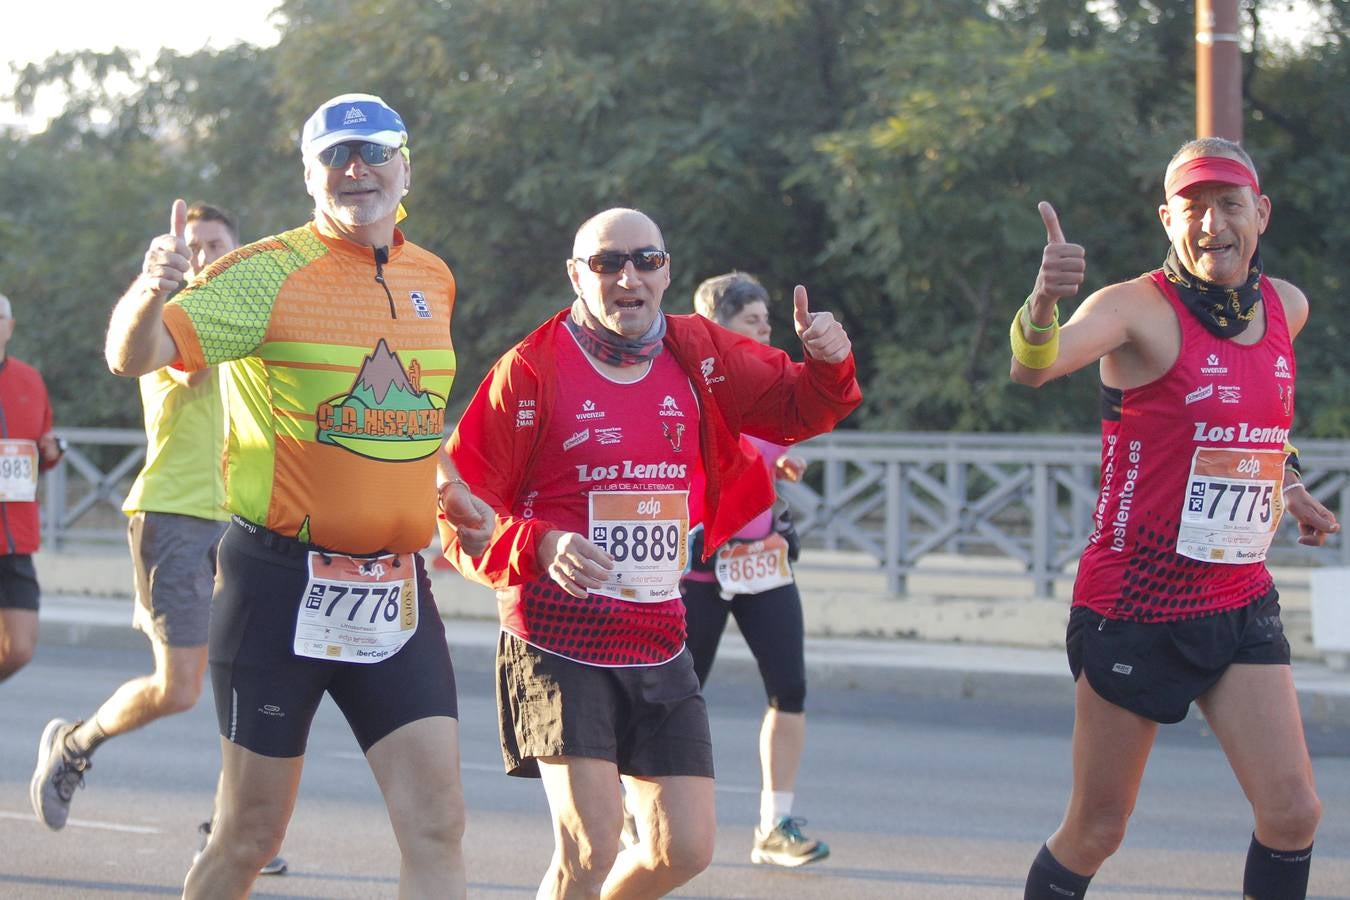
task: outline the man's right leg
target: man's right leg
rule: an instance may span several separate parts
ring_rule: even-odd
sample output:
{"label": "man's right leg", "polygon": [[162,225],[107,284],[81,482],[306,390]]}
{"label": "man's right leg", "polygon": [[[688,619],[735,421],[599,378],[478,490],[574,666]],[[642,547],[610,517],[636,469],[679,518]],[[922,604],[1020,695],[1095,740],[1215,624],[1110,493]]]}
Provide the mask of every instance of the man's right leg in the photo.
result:
{"label": "man's right leg", "polygon": [[[160,718],[190,710],[199,700],[207,664],[207,646],[171,647],[154,638],[152,642],[156,668],[151,674],[127,681],[108,698],[88,721],[97,724],[105,737],[110,738],[138,729]],[[77,729],[73,744],[79,745]]]}
{"label": "man's right leg", "polygon": [[617,765],[607,760],[581,757],[547,757],[536,759],[549,804],[555,839],[554,855],[537,893],[537,900],[599,899],[606,878],[617,856],[622,819],[622,803]]}
{"label": "man's right leg", "polygon": [[31,659],[36,645],[39,626],[39,616],[37,611],[24,608],[0,607],[0,682],[2,682],[25,666]]}
{"label": "man's right leg", "polygon": [[1083,886],[1122,842],[1159,724],[1105,700],[1091,686],[1085,673],[1076,682],[1075,724],[1072,741],[1072,789],[1064,820],[1042,849],[1029,875],[1025,898],[1074,896],[1046,883],[1056,876],[1080,880]]}
{"label": "man's right leg", "polygon": [[184,888],[183,898],[242,898],[247,896],[262,866],[279,852],[296,800],[304,758],[263,756],[221,738],[222,772],[216,819],[211,840],[190,868]]}
{"label": "man's right leg", "polygon": [[45,728],[31,785],[31,798],[35,814],[51,829],[62,829],[68,817],[74,786],[82,781],[94,751],[107,739],[134,730],[158,718],[190,709],[200,694],[207,658],[207,646],[180,648],[168,647],[157,639],[152,641],[155,658],[155,672],[126,682],[89,718],[70,725],[60,718],[51,720]]}
{"label": "man's right leg", "polygon": [[0,683],[27,665],[35,651],[39,628],[39,605],[40,591],[31,555],[0,555]]}

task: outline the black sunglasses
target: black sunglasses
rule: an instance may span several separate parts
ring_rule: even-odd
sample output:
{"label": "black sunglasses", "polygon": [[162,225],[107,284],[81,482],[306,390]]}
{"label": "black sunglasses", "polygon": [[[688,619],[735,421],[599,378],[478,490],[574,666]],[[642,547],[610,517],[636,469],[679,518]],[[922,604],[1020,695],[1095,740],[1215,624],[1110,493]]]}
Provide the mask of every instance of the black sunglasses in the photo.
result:
{"label": "black sunglasses", "polygon": [[576,258],[584,262],[592,272],[599,274],[615,274],[621,272],[630,260],[638,271],[657,271],[669,262],[670,254],[664,250],[648,249],[627,253],[615,251],[602,251],[585,258]]}
{"label": "black sunglasses", "polygon": [[350,159],[354,151],[359,152],[362,159],[368,166],[377,167],[388,164],[399,151],[398,148],[370,142],[349,142],[334,145],[323,150],[316,154],[317,160],[327,168],[336,169],[344,167]]}

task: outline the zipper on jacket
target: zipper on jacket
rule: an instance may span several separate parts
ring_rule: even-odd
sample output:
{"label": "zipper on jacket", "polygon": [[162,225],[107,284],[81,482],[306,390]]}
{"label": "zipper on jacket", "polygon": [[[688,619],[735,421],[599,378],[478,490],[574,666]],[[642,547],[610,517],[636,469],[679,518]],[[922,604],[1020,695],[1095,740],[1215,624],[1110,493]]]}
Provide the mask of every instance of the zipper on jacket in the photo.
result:
{"label": "zipper on jacket", "polygon": [[374,251],[375,271],[375,281],[383,287],[389,302],[389,309],[392,320],[397,318],[395,306],[393,299],[386,282],[383,271],[383,265],[389,261],[388,247],[375,247]]}

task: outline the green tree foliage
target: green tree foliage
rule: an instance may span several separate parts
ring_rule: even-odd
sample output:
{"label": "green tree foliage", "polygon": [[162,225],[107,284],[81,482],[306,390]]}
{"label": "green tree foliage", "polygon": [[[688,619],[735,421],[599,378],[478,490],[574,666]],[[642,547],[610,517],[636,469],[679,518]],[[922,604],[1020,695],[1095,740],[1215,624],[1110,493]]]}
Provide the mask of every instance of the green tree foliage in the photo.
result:
{"label": "green tree foliage", "polygon": [[[101,345],[109,306],[135,274],[147,241],[163,230],[172,197],[215,200],[238,213],[246,239],[288,228],[309,215],[297,149],[300,124],[319,102],[343,90],[380,93],[405,115],[412,137],[413,175],[406,232],[449,262],[460,284],[455,325],[461,384],[451,402],[458,407],[498,353],[571,298],[563,267],[577,224],[599,209],[622,204],[646,209],[665,229],[675,276],[666,309],[685,313],[698,280],[735,268],[757,273],[775,294],[776,341],[791,350],[790,286],[808,284],[814,308],[835,310],[853,333],[868,401],[849,424],[873,429],[1086,430],[1092,421],[1096,377],[1089,371],[1035,392],[1008,383],[1007,321],[1031,284],[1045,237],[1034,204],[1044,198],[1056,204],[1069,237],[1088,247],[1089,289],[1157,265],[1166,247],[1156,216],[1163,164],[1192,128],[1193,6],[1137,0],[1085,4],[1051,0],[692,0],[676,5],[637,0],[281,0],[278,45],[160,56],[145,64],[126,53],[61,55],[21,73],[16,99],[25,104],[45,85],[63,85],[70,99],[65,113],[42,135],[0,137],[7,203],[0,211],[0,288],[14,299],[21,326],[12,348],[46,371],[64,424],[136,424],[135,388],[105,374]],[[1247,0],[1249,136],[1277,210],[1266,250],[1270,269],[1306,286],[1319,327],[1301,343],[1303,427],[1319,435],[1350,435],[1336,322],[1350,220],[1335,204],[1350,173],[1337,145],[1346,120],[1345,1],[1317,4],[1329,25],[1326,42],[1296,51],[1263,43],[1259,16],[1273,3]],[[119,76],[138,85],[130,95],[114,92]]]}
{"label": "green tree foliage", "polygon": [[1299,337],[1299,432],[1313,437],[1350,437],[1350,404],[1345,400],[1350,374],[1344,349],[1350,330],[1350,283],[1344,266],[1350,258],[1350,221],[1343,198],[1350,195],[1350,170],[1343,147],[1350,123],[1350,2],[1319,3],[1326,42],[1306,54],[1277,53],[1260,42],[1259,9],[1249,11],[1258,28],[1256,49],[1246,60],[1245,93],[1251,113],[1246,136],[1261,170],[1263,191],[1273,197],[1272,223],[1262,243],[1268,270],[1287,275],[1309,295],[1312,325]]}

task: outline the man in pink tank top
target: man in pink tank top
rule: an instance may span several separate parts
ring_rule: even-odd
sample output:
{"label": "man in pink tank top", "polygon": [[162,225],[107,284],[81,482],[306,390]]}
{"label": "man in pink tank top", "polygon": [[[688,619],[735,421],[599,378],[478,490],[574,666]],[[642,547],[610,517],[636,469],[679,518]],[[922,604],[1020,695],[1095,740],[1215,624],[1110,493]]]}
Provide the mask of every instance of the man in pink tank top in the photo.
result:
{"label": "man in pink tank top", "polygon": [[1184,719],[1193,701],[1203,711],[1252,807],[1255,819],[1243,880],[1243,896],[1263,900],[1305,897],[1313,839],[1320,814],[1276,592],[1264,559],[1284,510],[1294,515],[1304,544],[1321,545],[1340,525],[1301,483],[1296,454],[1290,442],[1296,371],[1292,342],[1308,320],[1308,300],[1294,284],[1264,276],[1258,245],[1269,221],[1272,202],[1261,193],[1254,163],[1239,145],[1216,137],[1183,144],[1167,168],[1159,215],[1171,246],[1161,269],[1092,293],[1061,328],[1056,303],[1077,293],[1085,273],[1085,250],[1066,241],[1053,207],[1039,204],[1048,239],[1035,287],[1011,323],[1012,379],[1034,387],[1098,362],[1102,391],[1102,466],[1095,527],[1079,563],[1066,641],[1076,692],[1072,787],[1065,818],[1031,864],[1024,896],[1030,900],[1084,896],[1091,878],[1122,841],[1159,725]]}

